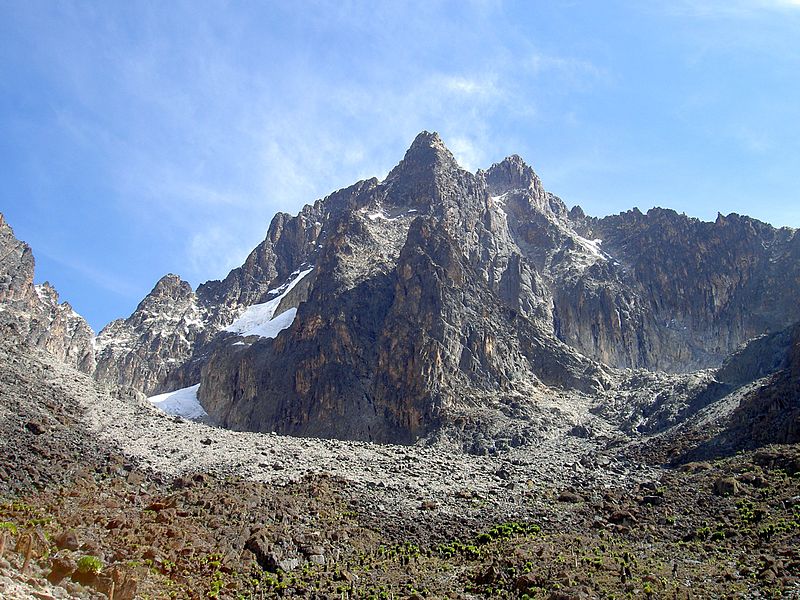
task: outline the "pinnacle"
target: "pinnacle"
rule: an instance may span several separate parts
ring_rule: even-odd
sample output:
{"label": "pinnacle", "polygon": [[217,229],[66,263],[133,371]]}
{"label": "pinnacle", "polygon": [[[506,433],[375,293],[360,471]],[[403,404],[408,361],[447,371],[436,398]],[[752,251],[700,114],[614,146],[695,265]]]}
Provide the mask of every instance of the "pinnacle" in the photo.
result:
{"label": "pinnacle", "polygon": [[426,130],[422,130],[415,138],[410,146],[409,151],[416,148],[432,148],[439,147],[446,148],[437,132],[429,132]]}
{"label": "pinnacle", "polygon": [[417,156],[424,158],[452,161],[455,164],[455,158],[436,132],[422,131],[417,135],[406,153],[404,160],[412,156]]}
{"label": "pinnacle", "polygon": [[148,296],[174,296],[178,289],[181,296],[191,292],[191,286],[186,282],[182,280],[180,276],[170,273],[169,273],[160,278]]}
{"label": "pinnacle", "polygon": [[420,172],[442,167],[451,168],[459,168],[455,158],[436,132],[422,131],[417,135],[405,154],[403,159],[390,173],[386,179],[390,179],[401,173]]}
{"label": "pinnacle", "polygon": [[168,273],[160,278],[156,285],[165,285],[170,284],[177,283],[181,282],[181,277],[178,275],[172,273]]}
{"label": "pinnacle", "polygon": [[507,157],[499,163],[493,164],[486,172],[486,180],[494,194],[504,193],[512,189],[523,189],[540,187],[541,185],[537,176],[533,169],[516,153]]}

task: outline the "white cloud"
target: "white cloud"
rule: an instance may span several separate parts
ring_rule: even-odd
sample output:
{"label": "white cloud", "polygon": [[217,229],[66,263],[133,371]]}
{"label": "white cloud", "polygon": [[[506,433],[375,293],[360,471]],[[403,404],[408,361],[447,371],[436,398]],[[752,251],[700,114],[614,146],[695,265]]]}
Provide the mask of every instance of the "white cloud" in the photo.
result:
{"label": "white cloud", "polygon": [[756,4],[767,8],[780,9],[788,9],[793,10],[800,9],[800,0],[761,0],[756,2]]}
{"label": "white cloud", "polygon": [[502,92],[497,82],[489,79],[482,79],[459,76],[446,75],[441,77],[441,85],[448,91],[458,95],[466,97],[473,96],[478,96],[486,98],[502,96]]}
{"label": "white cloud", "polygon": [[445,140],[449,148],[461,166],[466,169],[473,172],[479,168],[489,166],[484,163],[484,153],[477,144],[473,140],[466,136],[454,136]]}

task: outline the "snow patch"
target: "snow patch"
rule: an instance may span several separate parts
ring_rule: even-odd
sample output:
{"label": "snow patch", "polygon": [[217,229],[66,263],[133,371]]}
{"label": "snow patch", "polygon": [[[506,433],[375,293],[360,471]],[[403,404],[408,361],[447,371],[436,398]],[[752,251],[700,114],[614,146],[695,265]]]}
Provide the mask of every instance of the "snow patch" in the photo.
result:
{"label": "snow patch", "polygon": [[409,209],[404,213],[396,214],[398,215],[392,217],[387,215],[383,207],[379,203],[372,212],[368,212],[369,209],[365,208],[360,209],[359,212],[367,217],[371,221],[381,220],[384,221],[392,222],[403,219],[404,216],[413,214],[418,212],[418,209],[413,208]]}
{"label": "snow patch", "polygon": [[490,200],[492,200],[495,209],[503,216],[507,217],[507,213],[505,209],[507,192],[501,195],[497,196],[490,196]]}
{"label": "snow patch", "polygon": [[584,249],[597,258],[605,260],[607,257],[600,249],[600,244],[602,243],[602,239],[590,240],[574,233],[574,237]]}
{"label": "snow patch", "polygon": [[375,212],[367,214],[367,218],[373,221],[379,220],[390,221],[390,222],[395,221],[400,218],[399,216],[395,217],[390,217],[385,214],[382,209]]}
{"label": "snow patch", "polygon": [[296,308],[291,308],[276,316],[275,312],[283,299],[303,278],[311,272],[313,268],[294,273],[295,277],[286,284],[267,293],[278,293],[276,297],[265,303],[257,304],[247,307],[240,317],[223,330],[241,335],[245,337],[253,335],[268,338],[275,338],[280,331],[289,327],[293,321],[296,314]]}
{"label": "snow patch", "polygon": [[201,405],[197,397],[200,385],[199,383],[193,386],[149,397],[148,400],[156,407],[168,414],[182,417],[194,420],[203,418],[208,416],[206,412]]}
{"label": "snow patch", "polygon": [[187,314],[183,316],[183,320],[186,327],[195,327],[199,329],[202,329],[206,326],[202,319],[197,313],[191,315]]}
{"label": "snow patch", "polygon": [[265,338],[275,338],[281,331],[290,327],[296,315],[297,308],[291,308],[274,317],[266,316],[268,311],[256,311],[249,315],[247,311],[243,317],[249,317],[253,319],[252,326],[243,331],[238,332],[244,337],[256,335]]}

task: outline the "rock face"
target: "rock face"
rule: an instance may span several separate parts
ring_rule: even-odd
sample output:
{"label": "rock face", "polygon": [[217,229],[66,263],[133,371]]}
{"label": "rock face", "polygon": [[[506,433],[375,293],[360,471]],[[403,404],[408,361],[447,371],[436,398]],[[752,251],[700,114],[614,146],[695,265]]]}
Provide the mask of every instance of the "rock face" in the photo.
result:
{"label": "rock face", "polygon": [[0,322],[14,328],[21,337],[34,346],[41,347],[60,359],[86,373],[94,371],[95,363],[93,342],[94,332],[82,317],[75,312],[67,302],[60,303],[56,290],[48,283],[34,286],[34,258],[29,245],[16,239],[11,228],[0,213]]}
{"label": "rock face", "polygon": [[96,338],[97,366],[95,375],[98,380],[111,384],[131,386],[149,395],[161,391],[162,384],[168,374],[190,358],[196,341],[205,328],[204,322],[206,315],[190,285],[175,275],[169,274],[161,279],[128,319],[114,321],[105,327]]}
{"label": "rock face", "polygon": [[725,428],[709,445],[736,450],[753,448],[770,443],[800,444],[800,323],[783,331],[763,338],[752,344],[746,360],[733,361],[732,367],[737,367],[737,377],[741,378],[743,373],[756,375],[753,379],[767,376],[760,385],[745,396],[731,415]]}
{"label": "rock face", "polygon": [[[669,210],[631,211],[598,220],[547,192],[532,168],[516,155],[475,174],[462,170],[436,133],[422,132],[387,178],[363,180],[304,207],[296,217],[279,212],[270,224],[265,240],[226,279],[201,284],[196,291],[174,274],[163,278],[128,319],[112,322],[97,336],[97,379],[131,385],[149,394],[200,384],[199,399],[213,420],[228,428],[366,440],[408,442],[443,429],[478,430],[490,415],[518,418],[535,400],[562,390],[584,394],[643,399],[657,385],[674,390],[689,403],[678,410],[668,399],[657,400],[640,423],[630,411],[631,428],[655,429],[712,400],[719,389],[693,395],[692,387],[709,385],[706,376],[684,374],[717,366],[751,338],[780,331],[800,319],[800,235],[734,214],[706,223]],[[10,268],[5,295],[30,299],[30,290]],[[623,368],[646,369],[652,373],[626,372]]]}
{"label": "rock face", "polygon": [[678,372],[716,366],[741,345],[756,336],[785,328],[800,319],[800,307],[795,298],[800,285],[800,238],[792,228],[777,229],[753,219],[737,215],[719,216],[714,223],[703,222],[663,209],[652,209],[645,215],[636,210],[603,219],[581,219],[577,226],[588,236],[603,238],[602,248],[623,268],[611,278],[597,273],[594,281],[582,282],[571,291],[577,302],[563,302],[561,337],[582,351],[619,366],[634,366]]}
{"label": "rock face", "polygon": [[[499,395],[508,398],[523,394],[533,385],[551,385],[590,390],[603,388],[605,378],[602,368],[556,339],[542,309],[541,283],[532,270],[522,266],[520,249],[513,243],[500,210],[489,197],[484,177],[461,170],[436,134],[421,134],[398,165],[381,184],[360,184],[348,190],[350,211],[334,212],[320,236],[315,261],[315,281],[292,326],[275,340],[260,340],[248,346],[230,346],[214,353],[203,369],[200,398],[207,411],[226,427],[407,443],[451,421],[464,408],[464,398]],[[538,205],[535,187],[520,192],[520,212]],[[515,309],[498,298],[502,287]],[[532,296],[520,298],[508,292],[522,289]]]}

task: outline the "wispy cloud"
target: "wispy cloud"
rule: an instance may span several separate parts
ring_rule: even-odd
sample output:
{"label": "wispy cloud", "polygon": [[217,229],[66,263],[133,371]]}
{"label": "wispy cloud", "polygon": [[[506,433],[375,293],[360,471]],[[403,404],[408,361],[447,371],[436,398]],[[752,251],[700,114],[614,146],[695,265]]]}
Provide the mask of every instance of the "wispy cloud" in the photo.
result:
{"label": "wispy cloud", "polygon": [[731,137],[744,149],[748,152],[754,154],[764,154],[773,148],[774,143],[768,132],[761,130],[757,130],[747,125],[739,125],[731,130]]}
{"label": "wispy cloud", "polygon": [[499,84],[496,77],[473,77],[450,75],[441,75],[438,82],[435,77],[433,83],[435,84],[439,83],[446,91],[464,97],[499,98],[503,96],[504,91]]}
{"label": "wispy cloud", "polygon": [[[212,11],[215,15],[196,14],[192,3],[177,3],[165,18],[159,11],[144,10],[131,29],[118,11],[66,3],[61,15],[81,33],[67,44],[69,51],[46,55],[48,67],[75,103],[55,107],[57,125],[82,153],[97,155],[119,211],[139,227],[183,247],[185,276],[195,282],[223,276],[262,238],[272,215],[278,210],[296,212],[300,206],[363,177],[386,175],[419,130],[438,129],[464,167],[474,170],[500,158],[494,151],[509,144],[493,133],[492,122],[510,114],[529,121],[540,118],[536,98],[522,91],[526,78],[545,82],[555,77],[561,86],[576,88],[604,78],[605,72],[587,60],[537,52],[526,39],[524,52],[478,51],[478,43],[494,35],[485,24],[503,12],[503,2],[475,1],[456,26],[447,3],[433,2],[422,11],[410,11],[387,3],[367,12],[356,4],[320,1],[307,19],[289,11],[279,17],[287,30],[297,26],[329,48],[325,53],[284,52],[279,39],[254,37],[253,21],[277,17],[267,13],[247,19],[230,11]],[[438,59],[447,39],[473,36],[475,55],[451,65]],[[358,34],[375,52],[350,53],[351,36]],[[415,41],[390,33],[402,21]],[[179,36],[169,26],[175,19],[181,23]],[[320,61],[332,61],[328,71]]]}
{"label": "wispy cloud", "polygon": [[535,73],[541,73],[549,71],[554,71],[566,75],[580,77],[586,77],[594,79],[601,79],[607,75],[605,71],[601,69],[588,60],[562,56],[550,55],[539,52],[533,52],[528,60],[528,67]]}
{"label": "wispy cloud", "polygon": [[227,227],[218,225],[210,225],[192,234],[188,240],[188,255],[191,269],[195,273],[212,273],[221,275],[242,264],[244,258],[252,249],[251,244],[237,236],[234,229],[229,222]]}
{"label": "wispy cloud", "polygon": [[[114,273],[101,269],[81,258],[71,255],[65,255],[59,252],[52,252],[40,245],[35,251],[37,256],[43,257],[66,268],[79,274],[100,288],[121,297],[129,297],[141,293],[141,289],[131,281]],[[61,298],[61,302],[69,298]]]}
{"label": "wispy cloud", "polygon": [[800,7],[800,0],[676,0],[672,2],[663,4],[659,10],[673,15],[704,18],[753,18],[767,11],[797,11]]}

